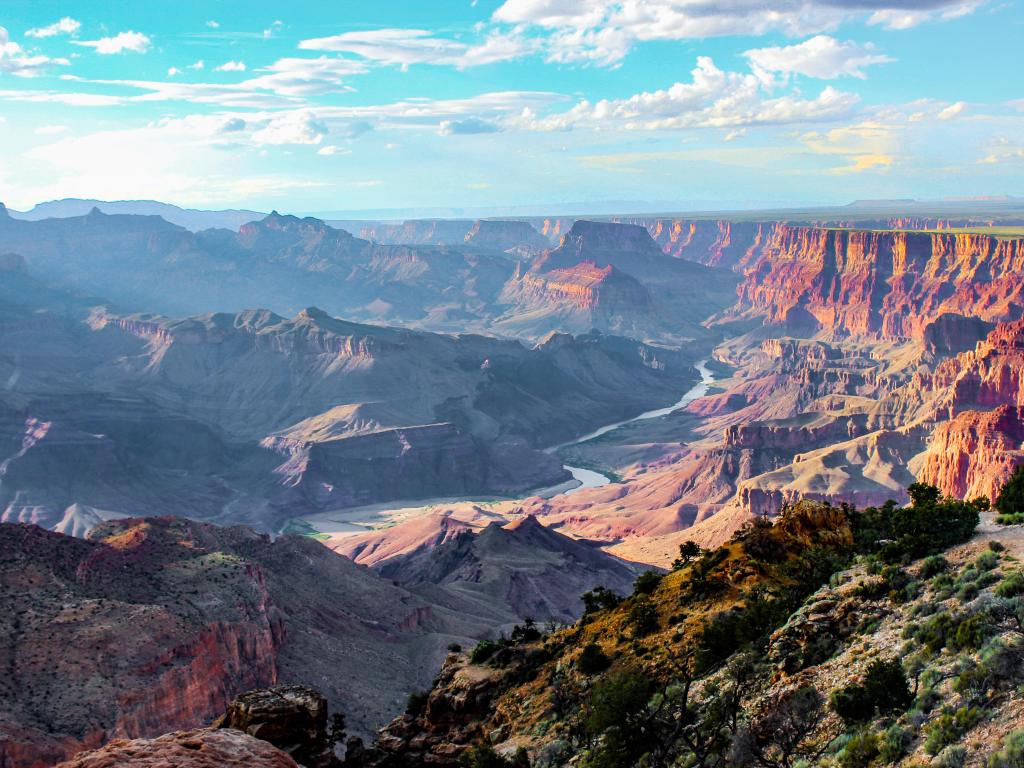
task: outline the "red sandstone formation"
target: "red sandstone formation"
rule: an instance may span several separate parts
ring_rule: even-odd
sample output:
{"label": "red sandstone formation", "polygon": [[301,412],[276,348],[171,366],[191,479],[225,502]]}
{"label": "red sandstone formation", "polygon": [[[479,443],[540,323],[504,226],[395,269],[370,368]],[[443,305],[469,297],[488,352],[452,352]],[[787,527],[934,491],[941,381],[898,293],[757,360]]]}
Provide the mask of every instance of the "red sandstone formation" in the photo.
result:
{"label": "red sandstone formation", "polygon": [[774,228],[757,261],[745,273],[745,279],[739,290],[739,301],[729,317],[762,316],[768,324],[784,324],[797,318],[813,320],[813,327],[841,334],[869,334],[891,339],[922,336],[925,327],[945,313],[955,313],[993,321],[1016,319],[1024,308],[1024,241],[977,234],[939,234],[836,230],[781,225]]}
{"label": "red sandstone formation", "polygon": [[1003,405],[989,412],[966,411],[938,426],[932,437],[924,467],[920,475],[920,480],[937,486],[945,493],[958,498],[975,498],[981,495],[994,500],[1018,464],[1024,463],[1024,409]]}

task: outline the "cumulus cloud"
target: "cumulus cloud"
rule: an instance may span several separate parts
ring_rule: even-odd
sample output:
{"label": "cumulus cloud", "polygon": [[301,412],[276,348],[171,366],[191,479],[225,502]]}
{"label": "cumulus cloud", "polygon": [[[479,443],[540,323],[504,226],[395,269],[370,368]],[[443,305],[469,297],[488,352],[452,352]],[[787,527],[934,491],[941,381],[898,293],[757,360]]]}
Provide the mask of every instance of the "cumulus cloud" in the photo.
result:
{"label": "cumulus cloud", "polygon": [[275,115],[267,122],[265,126],[251,135],[252,141],[259,145],[310,144],[320,144],[329,131],[326,123],[316,118],[312,112],[304,110],[298,110]]}
{"label": "cumulus cloud", "polygon": [[414,64],[450,65],[462,68],[484,65],[517,58],[527,55],[536,49],[536,43],[515,33],[492,32],[481,43],[471,44],[435,36],[427,30],[393,28],[350,32],[327,37],[303,40],[298,47],[309,50],[352,53],[374,62],[405,67]]}
{"label": "cumulus cloud", "polygon": [[22,77],[33,77],[41,74],[54,65],[67,66],[70,62],[64,58],[53,58],[42,55],[28,55],[19,44],[10,40],[8,32],[4,27],[0,26],[0,73],[7,73]]}
{"label": "cumulus cloud", "polygon": [[209,20],[204,23],[209,28],[213,29],[217,29],[220,27],[220,23],[215,20]]}
{"label": "cumulus cloud", "polygon": [[77,45],[93,48],[97,53],[107,55],[129,52],[142,53],[146,52],[151,47],[151,40],[147,35],[134,31],[125,31],[114,36],[88,41],[72,41]]}
{"label": "cumulus cloud", "polygon": [[575,127],[620,128],[627,130],[671,130],[689,128],[738,128],[763,125],[778,125],[835,120],[849,116],[858,102],[857,96],[827,86],[815,98],[804,98],[794,93],[775,97],[767,94],[763,79],[754,74],[722,71],[709,57],[699,57],[689,82],[677,82],[668,88],[650,92],[643,92],[624,99],[580,102],[567,111],[542,117],[529,113],[521,114],[517,122],[520,127],[533,130],[567,130]]}
{"label": "cumulus cloud", "polygon": [[170,67],[167,72],[167,77],[173,77],[181,74],[183,72],[176,67]]}
{"label": "cumulus cloud", "polygon": [[246,70],[246,64],[242,61],[228,61],[223,64],[215,68],[215,71],[226,72],[241,72]]}
{"label": "cumulus cloud", "polygon": [[27,37],[44,38],[51,37],[62,34],[71,35],[77,33],[81,26],[80,22],[70,17],[64,17],[48,26],[30,29],[25,33]]}
{"label": "cumulus cloud", "polygon": [[936,116],[937,119],[943,121],[947,121],[958,117],[966,108],[967,104],[963,101],[959,101],[942,109]]}
{"label": "cumulus cloud", "polygon": [[801,43],[789,46],[771,47],[748,50],[744,54],[754,71],[768,80],[775,74],[787,75],[796,74],[822,79],[835,79],[842,76],[849,76],[862,79],[866,77],[864,67],[895,61],[890,57],[876,52],[872,44],[861,45],[852,41],[842,42],[826,35],[818,35]]}
{"label": "cumulus cloud", "polygon": [[589,62],[606,65],[618,63],[637,42],[657,40],[678,40],[730,35],[760,35],[772,32],[801,36],[832,30],[844,21],[867,17],[868,22],[894,29],[910,27],[934,19],[946,19],[970,13],[981,4],[980,0],[873,0],[853,4],[844,0],[723,0],[710,4],[704,0],[521,0],[505,0],[492,16],[495,22],[539,27],[551,31],[547,41],[550,60]]}

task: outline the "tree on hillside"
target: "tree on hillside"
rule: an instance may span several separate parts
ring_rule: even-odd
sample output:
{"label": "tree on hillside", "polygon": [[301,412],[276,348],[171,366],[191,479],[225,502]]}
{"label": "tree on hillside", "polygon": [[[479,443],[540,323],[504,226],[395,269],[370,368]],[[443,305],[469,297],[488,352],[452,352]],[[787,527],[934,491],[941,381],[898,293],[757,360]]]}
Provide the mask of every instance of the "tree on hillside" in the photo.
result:
{"label": "tree on hillside", "polygon": [[997,497],[994,505],[998,512],[1005,515],[1024,514],[1024,465],[1018,465],[1015,471],[1001,490]]}
{"label": "tree on hillside", "polygon": [[672,564],[672,570],[678,570],[686,566],[694,559],[703,555],[705,550],[698,544],[691,539],[679,545],[679,556]]}

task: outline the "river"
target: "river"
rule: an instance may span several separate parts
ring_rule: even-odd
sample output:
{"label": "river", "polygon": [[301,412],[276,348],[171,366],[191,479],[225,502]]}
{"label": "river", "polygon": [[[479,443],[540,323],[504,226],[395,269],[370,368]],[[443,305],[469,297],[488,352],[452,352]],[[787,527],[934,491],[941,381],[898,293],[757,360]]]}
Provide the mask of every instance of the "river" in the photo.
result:
{"label": "river", "polygon": [[[319,513],[302,519],[302,523],[320,534],[336,535],[350,535],[385,525],[392,525],[423,515],[438,505],[468,502],[484,505],[511,501],[507,498],[448,497],[406,502],[395,501]],[[706,366],[706,360],[702,360],[695,365],[702,380],[690,389],[675,403],[669,406],[645,412],[632,418],[606,425],[568,442],[546,449],[548,453],[555,453],[562,449],[591,441],[632,423],[658,418],[673,413],[706,394],[713,379],[712,373]],[[610,484],[611,478],[593,469],[563,465],[573,478],[558,485],[528,494],[548,498]]]}
{"label": "river", "polygon": [[[626,425],[641,421],[653,419],[668,415],[687,406],[692,402],[706,395],[715,378],[706,365],[707,360],[700,360],[695,366],[700,373],[701,381],[689,390],[673,405],[645,412],[633,418],[603,426],[587,434],[566,443],[548,449],[548,453],[554,453],[561,449],[591,441],[616,430]],[[599,487],[611,483],[610,477],[590,469],[565,465],[564,467],[580,485],[561,491],[561,494],[571,494],[587,488]]]}

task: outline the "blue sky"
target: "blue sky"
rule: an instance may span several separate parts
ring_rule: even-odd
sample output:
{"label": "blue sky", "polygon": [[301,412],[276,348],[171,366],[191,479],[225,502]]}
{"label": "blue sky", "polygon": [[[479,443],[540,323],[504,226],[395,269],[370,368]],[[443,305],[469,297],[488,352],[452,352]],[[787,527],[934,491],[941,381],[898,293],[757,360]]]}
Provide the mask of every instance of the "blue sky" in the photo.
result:
{"label": "blue sky", "polygon": [[151,198],[192,206],[318,211],[421,207],[537,205],[614,200],[651,201],[689,207],[840,203],[859,198],[1024,195],[1024,83],[1019,62],[1024,20],[1018,0],[717,0],[411,0],[407,2],[73,2],[6,0],[0,9],[0,200],[17,209],[60,197]]}

